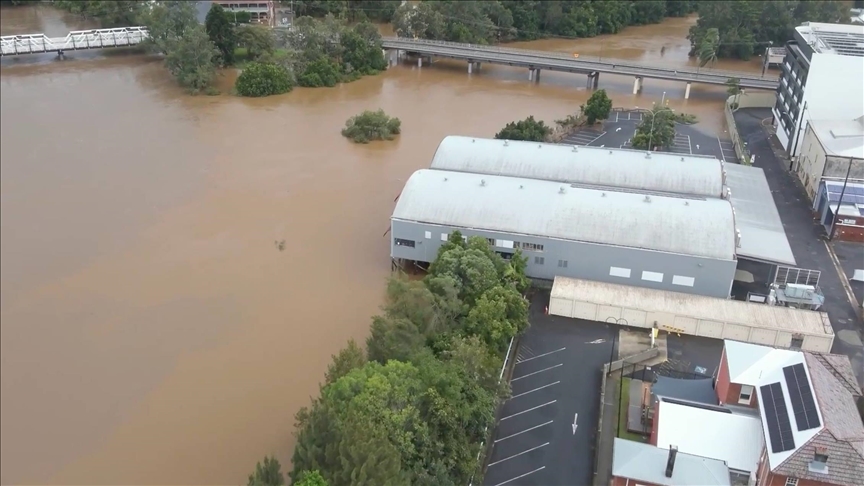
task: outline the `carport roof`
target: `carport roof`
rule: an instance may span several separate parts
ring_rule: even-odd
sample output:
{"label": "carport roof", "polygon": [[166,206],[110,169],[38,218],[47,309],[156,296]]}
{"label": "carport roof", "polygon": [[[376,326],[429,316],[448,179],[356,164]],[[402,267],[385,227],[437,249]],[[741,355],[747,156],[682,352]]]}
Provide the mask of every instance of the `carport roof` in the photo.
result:
{"label": "carport roof", "polygon": [[797,265],[763,170],[759,168],[735,164],[725,164],[726,182],[730,190],[730,201],[735,209],[736,225],[741,234],[741,239],[737,254],[744,258],[765,262],[788,265]]}
{"label": "carport roof", "polygon": [[594,185],[709,197],[723,197],[723,163],[714,157],[698,155],[688,155],[654,152],[648,157],[646,151],[542,143],[452,136],[448,136],[440,143],[429,168],[435,169]]}
{"label": "carport roof", "polygon": [[828,337],[833,337],[833,331],[827,314],[822,312],[761,304],[668,291],[556,276],[551,293],[551,298],[650,312],[663,313],[709,321],[737,324],[753,327]]}
{"label": "carport roof", "polygon": [[548,181],[435,170],[418,170],[407,181],[392,215],[393,219],[440,225],[456,229],[471,229],[583,242],[649,250],[729,261],[735,259],[735,232],[733,211],[729,201],[721,199],[695,199],[649,195],[612,189],[592,189]]}
{"label": "carport roof", "polygon": [[725,486],[730,485],[730,477],[728,468],[723,461],[694,455],[679,451],[676,457],[672,477],[666,477],[665,472],[669,451],[651,445],[623,439],[615,438],[614,442],[612,472],[612,476],[647,482],[651,484],[667,486]]}

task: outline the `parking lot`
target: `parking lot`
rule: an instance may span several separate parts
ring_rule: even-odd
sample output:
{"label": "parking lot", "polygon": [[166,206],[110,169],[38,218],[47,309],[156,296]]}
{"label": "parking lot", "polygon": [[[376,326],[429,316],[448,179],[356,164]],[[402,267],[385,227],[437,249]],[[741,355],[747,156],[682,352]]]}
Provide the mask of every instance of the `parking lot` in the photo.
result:
{"label": "parking lot", "polygon": [[[636,131],[637,125],[642,121],[644,114],[640,111],[613,111],[603,124],[602,128],[592,127],[582,129],[564,138],[562,143],[586,146],[624,148],[632,148],[631,140]],[[696,129],[694,125],[676,124],[676,135],[669,152],[691,155],[691,154],[710,155],[731,163],[737,162],[733,145],[730,140],[711,135],[704,134]]]}
{"label": "parking lot", "polygon": [[523,337],[517,352],[511,380],[512,396],[501,408],[483,483],[492,486],[515,485],[539,485],[590,484],[592,480],[594,450],[599,410],[597,394],[600,386],[600,367],[611,358],[614,331],[609,325],[545,315],[543,311],[548,296],[537,296],[532,304],[531,327]]}

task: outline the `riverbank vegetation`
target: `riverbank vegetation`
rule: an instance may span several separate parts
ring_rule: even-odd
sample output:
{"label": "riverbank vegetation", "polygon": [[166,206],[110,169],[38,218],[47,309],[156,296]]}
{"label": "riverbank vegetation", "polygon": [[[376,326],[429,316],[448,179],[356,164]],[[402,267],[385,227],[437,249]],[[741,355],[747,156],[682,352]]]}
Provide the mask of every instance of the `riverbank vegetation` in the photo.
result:
{"label": "riverbank vegetation", "polygon": [[293,80],[290,72],[283,66],[274,63],[256,62],[251,62],[246,64],[243,70],[236,80],[235,87],[236,92],[241,96],[252,97],[260,97],[287,93],[293,89]]}
{"label": "riverbank vegetation", "polygon": [[634,2],[565,0],[561,1],[522,0],[504,1],[467,1],[425,0],[415,4],[407,3],[399,7],[393,15],[392,22],[395,30],[399,36],[439,40],[485,44],[515,40],[530,40],[548,37],[593,37],[598,35],[618,33],[627,26],[657,23],[668,17],[679,17],[694,12],[696,1],[655,0]]}
{"label": "riverbank vegetation", "polygon": [[341,131],[342,135],[350,139],[356,143],[368,143],[374,140],[391,140],[401,132],[401,122],[398,118],[388,116],[383,110],[371,111],[367,110],[360,114],[347,119],[345,128]]}
{"label": "riverbank vegetation", "polygon": [[[720,58],[733,58],[746,60],[760,53],[770,46],[781,47],[793,37],[794,28],[806,21],[836,23],[849,23],[849,2],[837,0],[816,1],[800,0],[774,1],[740,0],[735,2],[713,1],[698,1],[699,18],[696,25],[691,28],[688,37],[691,43],[691,56],[698,56],[701,64],[703,59]],[[706,42],[706,38],[717,35],[716,42]],[[706,45],[714,45],[713,53],[706,51]]]}
{"label": "riverbank vegetation", "polygon": [[507,123],[504,128],[495,134],[494,138],[498,139],[520,141],[529,141],[544,142],[553,133],[553,129],[547,125],[542,121],[535,120],[533,116],[530,116],[523,120]]}
{"label": "riverbank vegetation", "polygon": [[[483,237],[464,238],[457,230],[452,233],[423,280],[391,279],[387,285],[386,300],[381,313],[373,318],[365,349],[353,341],[332,359],[318,397],[296,414],[297,440],[290,479],[296,481],[315,477],[314,485],[391,484],[443,485],[466,484],[479,472],[478,456],[488,428],[494,424],[496,406],[508,393],[508,387],[498,379],[509,340],[528,327],[528,301],[522,296],[530,284],[525,275],[526,260],[518,251],[508,262],[495,252]],[[317,481],[316,470],[324,481]]]}

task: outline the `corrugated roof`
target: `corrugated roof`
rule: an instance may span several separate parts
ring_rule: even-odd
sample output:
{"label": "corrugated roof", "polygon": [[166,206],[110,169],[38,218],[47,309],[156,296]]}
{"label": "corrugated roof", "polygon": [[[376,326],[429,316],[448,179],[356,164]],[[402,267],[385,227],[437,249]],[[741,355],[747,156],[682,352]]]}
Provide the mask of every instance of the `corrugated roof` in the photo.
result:
{"label": "corrugated roof", "polygon": [[756,471],[764,443],[760,418],[756,416],[723,412],[662,401],[660,401],[658,410],[657,446],[666,449],[673,445],[678,446],[679,451],[696,455],[725,461],[730,469],[749,472]]}
{"label": "corrugated roof", "polygon": [[392,218],[434,224],[455,228],[466,228],[635,248],[732,261],[735,256],[735,230],[732,206],[728,201],[720,199],[700,200],[654,196],[610,190],[579,188],[556,182],[435,170],[419,170],[409,178],[400,196]]}
{"label": "corrugated roof", "polygon": [[435,169],[529,178],[535,179],[694,195],[709,197],[721,197],[723,190],[723,163],[714,157],[653,152],[648,159],[645,151],[526,142],[452,136],[448,136],[440,143],[429,168]]}
{"label": "corrugated roof", "polygon": [[671,478],[665,476],[665,472],[669,451],[651,445],[623,439],[615,438],[613,452],[612,475],[616,477],[627,478],[657,485],[670,486],[725,486],[730,485],[730,477],[728,468],[723,461],[704,457],[700,457],[680,451],[677,455]]}
{"label": "corrugated roof", "polygon": [[765,175],[761,168],[728,163],[725,167],[727,174],[726,183],[730,190],[730,200],[736,212],[736,224],[741,234],[741,242],[738,251],[739,256],[765,262],[796,265],[796,261],[792,251]]}
{"label": "corrugated roof", "polygon": [[644,311],[665,313],[700,319],[814,335],[833,336],[833,331],[826,313],[814,311],[761,304],[653,289],[556,276],[554,280],[551,297]]}

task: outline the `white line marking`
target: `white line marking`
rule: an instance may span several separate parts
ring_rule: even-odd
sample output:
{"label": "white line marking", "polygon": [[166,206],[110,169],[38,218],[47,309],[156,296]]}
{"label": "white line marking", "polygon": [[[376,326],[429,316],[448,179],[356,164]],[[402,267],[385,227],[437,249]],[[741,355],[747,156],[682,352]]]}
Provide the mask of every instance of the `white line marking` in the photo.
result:
{"label": "white line marking", "polygon": [[548,387],[553,386],[560,383],[560,380],[537,388],[536,388],[532,390],[515,395],[511,396],[510,399],[512,399],[526,395],[531,393]]}
{"label": "white line marking", "polygon": [[492,463],[488,464],[487,468],[511,459],[538,449],[550,444],[550,441],[543,444],[524,451]]}
{"label": "white line marking", "polygon": [[617,123],[619,120],[619,116],[620,112],[616,112],[616,117],[615,122]]}
{"label": "white line marking", "polygon": [[[690,136],[687,136],[687,141],[689,150],[691,155],[693,154],[692,145],[691,141]],[[697,143],[697,148],[698,150],[699,146]]]}
{"label": "white line marking", "polygon": [[539,468],[529,472],[513,478],[503,482],[496,485],[494,486],[502,486],[518,479],[520,479],[539,471],[545,469],[545,466],[542,466]]}
{"label": "white line marking", "polygon": [[502,438],[494,441],[494,443],[498,443],[499,442],[522,434],[530,431],[550,424],[554,422],[555,421],[551,420],[547,422],[516,433]]}
{"label": "white line marking", "polygon": [[557,400],[553,400],[544,404],[519,412],[513,414],[502,418],[501,417],[500,421],[503,421],[522,414],[538,409],[557,402]]}
{"label": "white line marking", "polygon": [[564,347],[556,350],[538,355],[522,360],[516,362],[517,365],[531,360],[549,355],[558,352],[565,350],[566,350],[566,347]]}
{"label": "white line marking", "polygon": [[577,412],[574,416],[574,421],[572,425],[572,430],[574,436],[575,434],[578,426],[577,424],[578,418],[578,414]]}
{"label": "white line marking", "polygon": [[511,382],[519,380],[526,377],[530,376],[562,366],[563,366],[563,362],[562,364],[559,364],[537,371],[515,378],[511,379]]}

